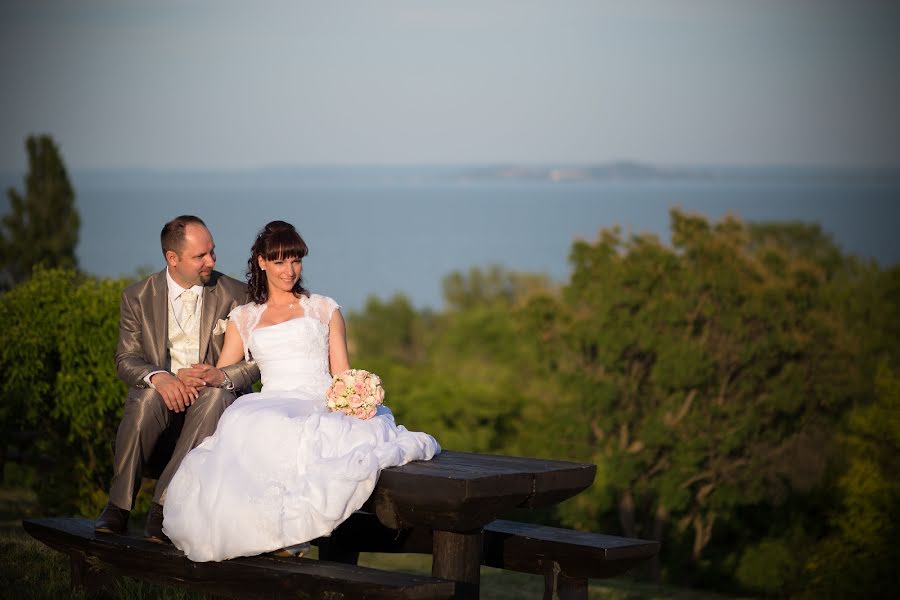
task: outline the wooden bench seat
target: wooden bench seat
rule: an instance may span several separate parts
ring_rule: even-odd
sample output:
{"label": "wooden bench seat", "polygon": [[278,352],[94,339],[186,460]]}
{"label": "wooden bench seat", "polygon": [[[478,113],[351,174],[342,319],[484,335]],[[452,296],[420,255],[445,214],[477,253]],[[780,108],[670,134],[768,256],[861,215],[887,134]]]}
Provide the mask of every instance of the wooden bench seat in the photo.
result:
{"label": "wooden bench seat", "polygon": [[237,558],[220,562],[192,562],[173,546],[154,543],[133,535],[95,534],[93,521],[79,518],[49,518],[22,521],[25,530],[41,542],[72,557],[72,586],[90,591],[109,585],[112,575],[123,575],[166,585],[181,587],[221,597],[238,598],[354,599],[359,598],[386,599],[450,599],[456,596],[456,582],[408,574],[391,572],[323,560],[262,556]]}
{"label": "wooden bench seat", "polygon": [[[612,577],[623,573],[655,555],[659,549],[659,542],[592,533],[496,519],[484,527],[483,536],[482,564],[491,567],[543,575],[545,583],[545,598],[586,599],[588,579]],[[392,552],[431,553],[432,539],[430,530],[418,528],[395,530],[382,526],[374,515],[359,511],[343,524],[328,538],[322,538],[313,542],[319,545],[321,556],[331,560],[355,563],[359,552]]]}
{"label": "wooden bench seat", "polygon": [[607,578],[622,574],[655,555],[659,549],[659,542],[563,529],[532,524],[501,520],[497,520],[484,527],[484,565],[516,571],[543,575],[545,584],[545,598],[551,598],[588,600],[588,578]]}

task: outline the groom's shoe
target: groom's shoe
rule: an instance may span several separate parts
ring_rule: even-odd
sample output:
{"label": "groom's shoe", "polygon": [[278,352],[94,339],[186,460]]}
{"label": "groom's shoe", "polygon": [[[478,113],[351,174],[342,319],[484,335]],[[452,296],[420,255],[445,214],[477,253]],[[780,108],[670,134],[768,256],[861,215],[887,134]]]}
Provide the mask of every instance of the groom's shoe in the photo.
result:
{"label": "groom's shoe", "polygon": [[122,509],[111,503],[108,503],[95,523],[94,532],[105,533],[124,533],[127,529],[127,527],[130,511]]}
{"label": "groom's shoe", "polygon": [[282,548],[278,550],[271,552],[272,555],[284,558],[300,558],[307,554],[312,546],[308,543],[301,543]]}
{"label": "groom's shoe", "polygon": [[170,539],[164,533],[162,528],[163,524],[163,506],[152,501],[148,514],[144,534],[147,540],[159,543],[171,543]]}

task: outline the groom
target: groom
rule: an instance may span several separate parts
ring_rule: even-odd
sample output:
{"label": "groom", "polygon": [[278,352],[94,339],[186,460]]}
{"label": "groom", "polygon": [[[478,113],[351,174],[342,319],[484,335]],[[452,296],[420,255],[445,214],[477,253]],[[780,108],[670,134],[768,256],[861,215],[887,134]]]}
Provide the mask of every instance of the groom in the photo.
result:
{"label": "groom", "polygon": [[214,367],[222,347],[227,315],[235,307],[248,301],[246,285],[213,270],[216,260],[212,236],[201,219],[186,215],[175,218],[165,225],[161,233],[161,246],[167,265],[165,269],[125,289],[121,300],[119,334],[116,356],[118,374],[129,387],[122,418],[115,441],[114,470],[108,503],[94,526],[96,532],[119,533],[126,531],[131,508],[140,485],[143,468],[163,451],[166,439],[174,440],[174,449],[158,480],[145,527],[145,537],[155,541],[167,541],[162,525],[166,489],[184,456],[215,430],[220,415],[235,398],[235,391],[246,391],[260,376],[255,363],[242,362],[220,369]]}

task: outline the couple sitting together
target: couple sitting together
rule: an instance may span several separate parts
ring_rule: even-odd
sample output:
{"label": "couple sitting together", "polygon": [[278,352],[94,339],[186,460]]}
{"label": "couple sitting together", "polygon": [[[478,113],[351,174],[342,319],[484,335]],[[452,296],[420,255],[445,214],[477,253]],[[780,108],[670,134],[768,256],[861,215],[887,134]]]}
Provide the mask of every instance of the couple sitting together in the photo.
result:
{"label": "couple sitting together", "polygon": [[[95,524],[96,532],[124,533],[145,465],[175,445],[157,483],[144,532],[148,539],[172,543],[194,561],[215,561],[296,547],[330,532],[369,498],[381,469],[432,458],[441,448],[432,436],[396,425],[389,409],[380,404],[374,417],[363,419],[328,410],[325,401],[333,376],[349,369],[344,320],[334,299],[306,291],[300,275],[308,247],[292,225],[273,220],[256,236],[248,263],[247,285],[213,270],[216,261],[212,236],[200,218],[183,215],[165,224],[160,237],[167,268],[123,291],[116,359],[118,372],[129,388],[115,443],[114,470],[108,504]],[[263,387],[261,393],[248,393],[260,375]]]}

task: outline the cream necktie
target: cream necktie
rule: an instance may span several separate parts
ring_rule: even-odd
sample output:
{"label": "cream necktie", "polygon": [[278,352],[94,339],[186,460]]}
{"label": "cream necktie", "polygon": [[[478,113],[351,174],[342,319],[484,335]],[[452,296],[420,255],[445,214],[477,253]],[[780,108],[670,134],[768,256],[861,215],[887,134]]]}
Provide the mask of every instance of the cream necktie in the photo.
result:
{"label": "cream necktie", "polygon": [[181,294],[182,306],[182,320],[181,324],[182,328],[185,332],[189,332],[194,329],[196,321],[196,309],[199,297],[199,295],[189,289]]}

